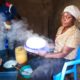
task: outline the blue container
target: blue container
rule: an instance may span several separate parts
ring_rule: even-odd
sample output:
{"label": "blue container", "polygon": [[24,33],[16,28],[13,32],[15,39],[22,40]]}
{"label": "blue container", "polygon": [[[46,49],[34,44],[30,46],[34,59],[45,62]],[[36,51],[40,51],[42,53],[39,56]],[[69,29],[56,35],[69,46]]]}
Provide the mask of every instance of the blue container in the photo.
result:
{"label": "blue container", "polygon": [[17,80],[17,78],[18,72],[16,71],[9,71],[7,72],[0,72],[0,80]]}
{"label": "blue container", "polygon": [[33,71],[30,65],[26,65],[24,66],[20,69],[21,76],[22,75],[24,78],[29,79],[31,78],[31,75]]}

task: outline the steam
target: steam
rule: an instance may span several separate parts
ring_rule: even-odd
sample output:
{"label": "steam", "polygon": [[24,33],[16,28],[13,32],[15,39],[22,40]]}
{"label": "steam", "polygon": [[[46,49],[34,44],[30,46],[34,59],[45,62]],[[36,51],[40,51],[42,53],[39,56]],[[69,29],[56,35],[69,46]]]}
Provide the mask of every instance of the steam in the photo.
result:
{"label": "steam", "polygon": [[34,34],[32,30],[30,30],[26,29],[30,26],[28,24],[23,21],[25,20],[21,20],[17,21],[12,21],[12,25],[11,26],[12,28],[7,34],[9,41],[11,41],[11,43],[14,43],[16,40],[17,44],[16,42],[17,46],[20,45],[24,45],[27,39],[31,36],[33,36],[33,34]]}
{"label": "steam", "polygon": [[12,49],[14,48],[14,43],[16,46],[20,45],[24,45],[25,44],[27,39],[33,36],[40,37],[44,38],[47,42],[51,43],[54,42],[50,39],[45,37],[46,36],[41,36],[36,33],[33,32],[33,30],[28,30],[29,25],[28,25],[27,21],[21,20],[12,20],[11,23],[12,23],[11,26],[11,30],[7,31],[5,29],[5,25],[3,24],[5,20],[5,16],[2,15],[4,14],[0,14],[0,50],[6,49],[5,48],[4,44],[5,46],[4,42],[6,35],[9,41],[9,48]]}

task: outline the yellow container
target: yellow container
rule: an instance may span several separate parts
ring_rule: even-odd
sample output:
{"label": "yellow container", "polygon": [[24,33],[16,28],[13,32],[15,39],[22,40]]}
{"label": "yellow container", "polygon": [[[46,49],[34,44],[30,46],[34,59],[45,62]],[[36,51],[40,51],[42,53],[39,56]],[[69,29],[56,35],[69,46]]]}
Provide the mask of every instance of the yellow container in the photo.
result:
{"label": "yellow container", "polygon": [[25,49],[21,46],[17,47],[16,46],[15,53],[16,61],[20,64],[28,63],[27,62],[28,58],[27,57],[27,53]]}

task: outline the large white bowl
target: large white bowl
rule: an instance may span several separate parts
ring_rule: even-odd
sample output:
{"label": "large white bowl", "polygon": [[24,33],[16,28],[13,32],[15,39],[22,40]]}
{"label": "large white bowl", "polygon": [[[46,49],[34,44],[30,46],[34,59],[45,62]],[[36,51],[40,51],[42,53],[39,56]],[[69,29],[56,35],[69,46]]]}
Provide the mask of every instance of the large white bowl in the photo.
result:
{"label": "large white bowl", "polygon": [[28,38],[26,42],[26,45],[24,47],[27,51],[31,52],[36,53],[39,51],[37,50],[41,50],[47,46],[47,41],[41,37],[37,37],[33,36],[33,37]]}

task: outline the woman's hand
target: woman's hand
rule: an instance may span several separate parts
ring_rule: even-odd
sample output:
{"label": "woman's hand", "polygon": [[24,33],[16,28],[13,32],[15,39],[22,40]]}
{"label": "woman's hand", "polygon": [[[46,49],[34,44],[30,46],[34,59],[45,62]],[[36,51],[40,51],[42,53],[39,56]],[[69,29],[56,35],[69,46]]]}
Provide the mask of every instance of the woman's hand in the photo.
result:
{"label": "woman's hand", "polygon": [[50,58],[52,55],[51,54],[44,51],[40,51],[39,50],[38,55],[45,58]]}
{"label": "woman's hand", "polygon": [[46,51],[38,51],[38,55],[42,57],[45,57],[47,53]]}

